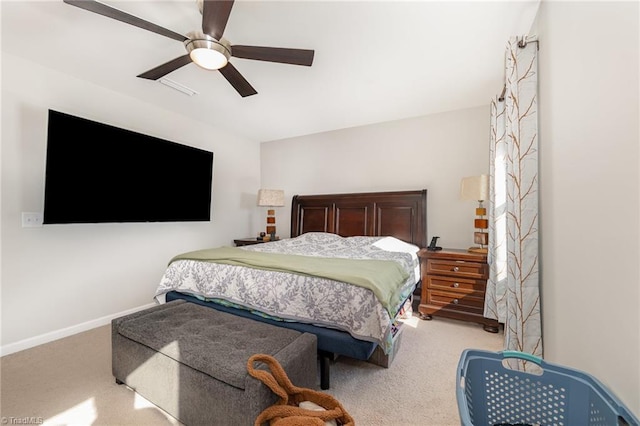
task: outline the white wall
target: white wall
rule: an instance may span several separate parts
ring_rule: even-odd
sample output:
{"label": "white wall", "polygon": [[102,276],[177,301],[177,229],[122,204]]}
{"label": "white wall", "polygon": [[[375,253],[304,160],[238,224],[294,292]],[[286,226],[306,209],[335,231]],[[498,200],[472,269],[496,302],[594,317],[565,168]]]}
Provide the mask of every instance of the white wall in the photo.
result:
{"label": "white wall", "polygon": [[277,211],[278,234],[288,236],[290,232],[290,202],[293,195],[427,189],[427,229],[429,237],[440,235],[439,246],[465,248],[473,245],[473,220],[477,203],[458,199],[461,177],[488,173],[489,161],[489,99],[486,106],[311,135],[276,141],[261,143],[261,181],[264,186],[285,189],[287,205]]}
{"label": "white wall", "polygon": [[[248,234],[256,220],[255,194],[259,186],[259,145],[189,119],[10,55],[2,53],[2,252],[2,312],[2,349],[5,354],[104,323],[112,316],[150,304],[165,267],[172,256],[181,252],[220,245],[231,245],[233,239]],[[173,223],[48,225],[38,228],[21,228],[21,212],[42,212],[46,145],[47,113],[49,108],[192,146],[214,151],[214,174],[211,222]]]}
{"label": "white wall", "polygon": [[615,393],[640,417],[640,224],[639,47],[639,2],[543,2],[538,21],[540,44],[540,156],[542,305],[545,358],[549,361],[572,366],[596,376]]}

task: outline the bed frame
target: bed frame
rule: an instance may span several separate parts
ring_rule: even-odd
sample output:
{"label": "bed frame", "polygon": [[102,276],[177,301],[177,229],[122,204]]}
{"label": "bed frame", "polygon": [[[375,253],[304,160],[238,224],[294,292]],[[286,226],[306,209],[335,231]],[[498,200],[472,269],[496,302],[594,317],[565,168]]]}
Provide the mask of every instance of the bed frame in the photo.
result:
{"label": "bed frame", "polygon": [[[426,204],[427,190],[383,192],[294,196],[292,201],[291,224],[291,237],[295,237],[307,232],[326,232],[345,236],[392,236],[420,247],[426,247],[427,236],[426,227]],[[353,338],[349,333],[333,329],[301,323],[276,321],[254,315],[248,311],[202,301],[192,296],[172,291],[167,294],[166,300],[183,299],[237,315],[281,326],[315,334],[318,339],[318,351],[320,360],[321,388],[328,389],[330,385],[329,371],[331,360],[340,355],[367,361],[386,367],[390,365],[400,343],[398,334],[393,353],[387,355],[374,343]]]}

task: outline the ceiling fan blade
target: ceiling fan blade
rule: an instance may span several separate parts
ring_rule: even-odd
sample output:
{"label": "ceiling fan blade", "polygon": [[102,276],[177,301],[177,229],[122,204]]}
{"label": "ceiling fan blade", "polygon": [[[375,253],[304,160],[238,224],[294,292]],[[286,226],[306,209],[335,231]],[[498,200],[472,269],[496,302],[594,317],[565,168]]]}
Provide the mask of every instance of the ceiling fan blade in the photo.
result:
{"label": "ceiling fan blade", "polygon": [[227,24],[234,2],[234,0],[204,0],[202,15],[203,16],[202,25],[203,32],[213,37],[217,40],[221,39]]}
{"label": "ceiling fan blade", "polygon": [[185,55],[181,56],[139,75],[137,77],[153,80],[156,80],[177,69],[192,62],[189,53]]}
{"label": "ceiling fan blade", "polygon": [[298,65],[311,66],[313,62],[314,54],[314,50],[267,47],[236,45],[231,46],[233,57],[282,63]]}
{"label": "ceiling fan blade", "polygon": [[257,94],[257,92],[239,72],[231,63],[226,63],[228,64],[219,70],[220,72],[242,97],[245,97]]}
{"label": "ceiling fan blade", "polygon": [[187,37],[127,13],[120,10],[94,0],[64,0],[65,3],[120,21],[173,39],[182,42],[188,39]]}

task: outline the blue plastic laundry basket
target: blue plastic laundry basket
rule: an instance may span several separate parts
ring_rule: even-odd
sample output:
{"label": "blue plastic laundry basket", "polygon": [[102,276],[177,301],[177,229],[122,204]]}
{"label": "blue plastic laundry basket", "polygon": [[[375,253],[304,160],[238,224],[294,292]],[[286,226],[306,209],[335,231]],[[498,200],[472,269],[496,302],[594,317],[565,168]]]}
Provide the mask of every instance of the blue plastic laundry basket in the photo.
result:
{"label": "blue plastic laundry basket", "polygon": [[[640,426],[640,421],[603,384],[587,373],[546,362],[530,354],[514,351],[493,352],[468,349],[462,353],[457,369],[457,402],[462,425],[502,425],[516,424],[574,426],[612,426],[625,425]],[[502,361],[508,358],[516,358],[533,362],[540,366],[543,371],[541,375],[511,369],[504,366]]]}

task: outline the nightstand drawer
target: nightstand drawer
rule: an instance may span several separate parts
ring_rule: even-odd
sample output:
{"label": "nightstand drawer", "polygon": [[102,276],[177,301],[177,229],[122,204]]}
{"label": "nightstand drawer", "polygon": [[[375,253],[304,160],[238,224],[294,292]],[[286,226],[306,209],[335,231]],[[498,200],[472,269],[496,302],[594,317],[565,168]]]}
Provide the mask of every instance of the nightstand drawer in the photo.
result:
{"label": "nightstand drawer", "polygon": [[484,309],[484,297],[478,297],[472,294],[460,294],[449,292],[434,290],[427,290],[427,304],[435,306],[445,307],[448,309],[457,310],[470,313],[482,314]]}
{"label": "nightstand drawer", "polygon": [[426,271],[427,274],[443,274],[463,277],[483,279],[487,279],[487,265],[482,263],[462,261],[454,261],[435,259],[428,259]]}
{"label": "nightstand drawer", "polygon": [[476,293],[476,296],[483,298],[485,293],[486,281],[480,280],[462,279],[454,277],[438,276],[427,276],[427,285],[429,289],[444,291],[452,291],[457,293],[468,294]]}

